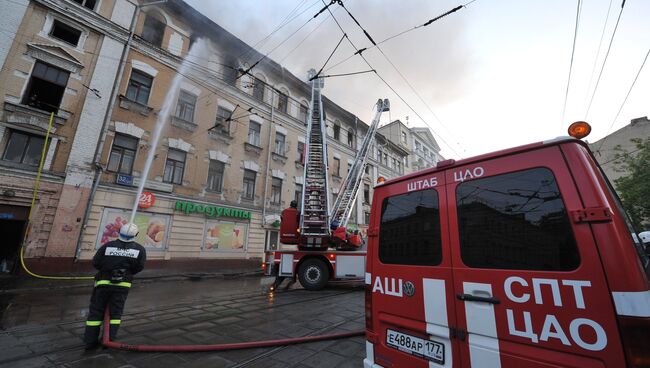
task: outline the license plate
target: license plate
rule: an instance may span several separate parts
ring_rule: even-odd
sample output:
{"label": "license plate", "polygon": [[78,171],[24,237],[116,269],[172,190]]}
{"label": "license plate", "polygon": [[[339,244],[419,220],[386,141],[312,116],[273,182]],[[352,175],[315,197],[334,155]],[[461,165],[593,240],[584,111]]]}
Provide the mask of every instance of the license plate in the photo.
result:
{"label": "license plate", "polygon": [[444,344],[435,341],[424,339],[388,329],[386,336],[386,342],[388,346],[409,354],[432,361],[439,364],[444,365]]}

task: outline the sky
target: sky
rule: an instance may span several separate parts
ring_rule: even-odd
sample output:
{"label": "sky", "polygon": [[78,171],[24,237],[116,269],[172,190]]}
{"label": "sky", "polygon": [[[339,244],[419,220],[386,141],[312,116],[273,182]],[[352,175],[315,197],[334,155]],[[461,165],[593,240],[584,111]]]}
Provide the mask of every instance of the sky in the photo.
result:
{"label": "sky", "polygon": [[[602,74],[601,69],[621,8],[621,0],[582,0],[565,114],[562,119],[572,54],[578,0],[435,0],[345,0],[344,5],[373,39],[377,42],[419,25],[459,5],[467,5],[455,12],[425,27],[417,28],[363,53],[369,63],[397,94],[372,73],[326,79],[323,93],[334,102],[368,122],[372,120],[372,109],[378,98],[388,98],[391,103],[390,119],[407,122],[409,126],[428,126],[432,130],[445,158],[462,158],[565,135],[570,123],[583,119],[591,124],[592,132],[587,141],[594,142],[628,124],[631,119],[650,115],[650,60],[646,63],[625,103],[626,96],[650,49],[650,0],[627,0],[624,7]],[[327,11],[312,19],[323,6],[322,0],[241,0],[235,1],[185,0],[190,5],[239,38],[282,65],[298,77],[305,78],[308,68],[320,69],[343,35],[336,23]],[[327,65],[324,74],[347,73],[371,69],[357,55],[329,70],[333,66],[354,54],[355,49],[344,39]],[[343,8],[336,3],[329,8],[357,49],[373,45]],[[290,15],[302,13],[259,44]]]}

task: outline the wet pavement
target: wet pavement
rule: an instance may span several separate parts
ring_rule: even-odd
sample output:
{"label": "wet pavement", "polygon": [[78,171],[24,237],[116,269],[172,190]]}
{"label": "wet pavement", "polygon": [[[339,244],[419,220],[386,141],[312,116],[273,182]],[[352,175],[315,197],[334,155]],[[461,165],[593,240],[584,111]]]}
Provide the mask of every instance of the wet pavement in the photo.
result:
{"label": "wet pavement", "polygon": [[[363,291],[359,284],[350,283],[333,286],[317,292],[304,291],[298,284],[289,289],[270,294],[266,290],[271,279],[257,276],[231,278],[217,277],[175,280],[151,280],[135,283],[127,301],[118,341],[130,344],[170,345],[213,344],[288,338],[360,330],[364,328]],[[357,337],[280,347],[214,352],[190,353],[144,353],[100,348],[89,352],[84,352],[81,340],[92,287],[90,283],[69,287],[62,281],[60,287],[16,288],[0,293],[1,316],[0,321],[0,367],[292,367],[361,367],[365,351],[363,337]]]}

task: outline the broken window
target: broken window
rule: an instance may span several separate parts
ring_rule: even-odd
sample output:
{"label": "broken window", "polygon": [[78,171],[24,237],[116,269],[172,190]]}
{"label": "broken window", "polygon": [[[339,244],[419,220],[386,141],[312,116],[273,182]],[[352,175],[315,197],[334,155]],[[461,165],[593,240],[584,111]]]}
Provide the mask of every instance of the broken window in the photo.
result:
{"label": "broken window", "polygon": [[190,122],[194,122],[194,112],[197,99],[196,96],[185,91],[181,90],[179,94],[179,97],[176,110],[176,116],[181,119]]}
{"label": "broken window", "polygon": [[91,10],[94,10],[97,0],[71,0]]}
{"label": "broken window", "polygon": [[137,150],[138,140],[137,138],[117,133],[115,136],[112,147],[108,164],[108,171],[129,175],[131,175],[134,161]]}
{"label": "broken window", "polygon": [[353,143],[354,141],[353,137],[353,133],[350,129],[347,134],[347,143],[349,147],[353,147]]}
{"label": "broken window", "polygon": [[82,31],[75,28],[57,20],[54,21],[49,35],[77,47]]}
{"label": "broken window", "polygon": [[69,77],[69,72],[39,61],[36,61],[35,65],[25,94],[22,103],[48,112],[57,112],[61,102]]}
{"label": "broken window", "polygon": [[255,78],[253,84],[253,97],[259,101],[263,101],[264,99],[264,85],[263,81],[257,78]]}
{"label": "broken window", "polygon": [[44,143],[44,137],[17,131],[11,131],[11,134],[7,143],[3,156],[3,160],[33,166],[38,166],[40,161]]}
{"label": "broken window", "polygon": [[142,38],[156,46],[160,47],[162,44],[165,28],[165,23],[154,17],[150,15],[146,15],[145,21],[141,35]]}
{"label": "broken window", "polygon": [[333,135],[334,139],[338,141],[340,137],[340,132],[341,128],[339,124],[337,123],[335,123],[333,127]]}
{"label": "broken window", "polygon": [[153,78],[141,72],[136,70],[132,70],[131,77],[127,89],[127,93],[126,97],[131,100],[143,105],[147,105],[152,84]]}

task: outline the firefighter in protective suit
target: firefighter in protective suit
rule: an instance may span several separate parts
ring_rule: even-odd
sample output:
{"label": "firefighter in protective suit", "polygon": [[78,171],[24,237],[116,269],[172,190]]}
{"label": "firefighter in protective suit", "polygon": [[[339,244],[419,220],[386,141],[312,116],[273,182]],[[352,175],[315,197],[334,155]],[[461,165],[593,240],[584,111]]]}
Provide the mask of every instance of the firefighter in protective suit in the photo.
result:
{"label": "firefighter in protective suit", "polygon": [[92,261],[94,267],[99,270],[95,277],[95,285],[90,302],[88,318],[87,317],[84,339],[86,350],[91,349],[98,345],[98,338],[105,310],[108,306],[110,318],[109,323],[110,327],[109,334],[111,340],[115,340],[120,324],[124,306],[131,284],[134,275],[143,270],[146,259],[146,252],[143,246],[134,241],[139,231],[137,225],[130,223],[122,226],[120,230],[118,239],[104,244],[96,253]]}

